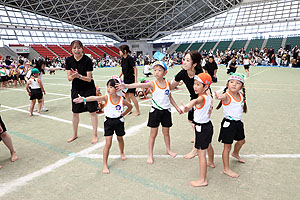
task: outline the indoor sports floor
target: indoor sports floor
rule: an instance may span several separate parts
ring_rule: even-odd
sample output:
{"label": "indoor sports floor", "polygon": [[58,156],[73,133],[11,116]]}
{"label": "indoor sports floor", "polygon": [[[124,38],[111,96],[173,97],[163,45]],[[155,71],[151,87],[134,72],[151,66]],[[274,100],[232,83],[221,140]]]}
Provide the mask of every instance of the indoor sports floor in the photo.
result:
{"label": "indoor sports floor", "polygon": [[[153,166],[146,164],[148,149],[148,138],[150,130],[147,126],[148,112],[150,108],[151,100],[139,100],[142,114],[138,117],[126,116],[126,122],[125,153],[129,159],[123,161],[118,157],[119,151],[117,141],[113,142],[108,162],[111,173],[107,175],[102,174],[102,153],[104,144],[103,129],[103,114],[99,116],[99,143],[91,145],[92,131],[89,113],[80,114],[79,138],[70,144],[65,141],[72,136],[72,118],[70,94],[71,82],[68,82],[64,71],[57,71],[55,76],[47,74],[43,78],[44,86],[46,91],[45,100],[45,105],[50,111],[29,118],[29,97],[24,87],[0,90],[0,114],[12,138],[19,160],[14,163],[10,163],[10,154],[2,142],[0,146],[0,163],[3,167],[0,171],[0,199],[32,200],[49,199],[53,200],[68,199],[194,199],[300,199],[300,175],[299,171],[300,161],[300,69],[264,67],[250,67],[250,76],[246,81],[248,113],[243,115],[243,119],[245,126],[246,142],[241,151],[242,158],[246,160],[246,164],[242,164],[230,157],[230,167],[241,176],[235,180],[221,173],[223,166],[221,156],[223,145],[217,141],[219,133],[220,123],[223,117],[223,110],[214,110],[219,101],[214,100],[214,108],[211,119],[214,126],[213,146],[215,151],[215,169],[208,168],[208,186],[203,188],[194,188],[189,185],[189,181],[199,179],[199,162],[197,157],[188,161],[182,157],[191,150],[193,145],[190,141],[193,136],[193,130],[187,120],[187,114],[179,115],[176,111],[172,114],[173,126],[170,130],[171,140],[171,149],[179,155],[175,158],[167,156],[161,131],[157,137],[154,149],[155,158]],[[94,70],[94,78],[97,85],[101,87],[102,93],[105,93],[105,84],[111,76],[120,74],[121,68],[103,68]],[[218,76],[219,82],[211,85],[213,91],[222,90],[228,77],[224,66],[219,66]],[[189,97],[186,87],[182,85],[179,90],[171,91],[177,105],[181,102],[188,103]],[[175,74],[181,70],[180,66],[175,66],[166,76],[168,80],[172,80]],[[142,77],[143,67],[138,67],[138,78]],[[239,67],[238,72],[244,73],[243,67]]]}

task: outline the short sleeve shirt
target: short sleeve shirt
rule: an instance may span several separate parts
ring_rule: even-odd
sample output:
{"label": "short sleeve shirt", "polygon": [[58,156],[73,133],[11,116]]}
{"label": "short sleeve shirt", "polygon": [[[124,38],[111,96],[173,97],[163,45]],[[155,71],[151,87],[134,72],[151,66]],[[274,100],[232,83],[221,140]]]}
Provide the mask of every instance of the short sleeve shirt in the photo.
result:
{"label": "short sleeve shirt", "polygon": [[[74,57],[75,56],[68,57],[66,60],[66,70],[71,70],[71,69],[75,70],[77,69],[79,74],[83,76],[87,76],[87,72],[89,71],[93,71],[93,65],[92,61],[88,56],[84,55],[83,56],[79,61],[76,61]],[[80,78],[74,78],[72,82],[72,90],[81,91],[83,91],[95,88],[94,80],[92,78],[91,82],[84,81],[79,79]]]}
{"label": "short sleeve shirt", "polygon": [[[192,78],[189,77],[187,71],[183,69],[175,76],[175,81],[178,82],[183,81],[185,84],[190,94],[191,100],[194,99],[195,99],[199,96],[196,94],[195,93],[193,88],[194,82],[194,77]],[[203,73],[203,70],[197,69],[196,69],[196,73],[195,73],[196,75],[200,73]]]}
{"label": "short sleeve shirt", "polygon": [[218,67],[216,63],[217,62],[209,63],[211,62],[207,62],[203,68],[208,71],[208,74],[212,77],[214,76],[214,72],[217,68],[218,70]]}
{"label": "short sleeve shirt", "polygon": [[122,72],[123,76],[124,74],[124,82],[127,83],[133,83],[135,80],[134,72],[134,68],[132,67],[136,66],[135,62],[132,57],[128,55],[126,58],[122,58],[121,62]]}

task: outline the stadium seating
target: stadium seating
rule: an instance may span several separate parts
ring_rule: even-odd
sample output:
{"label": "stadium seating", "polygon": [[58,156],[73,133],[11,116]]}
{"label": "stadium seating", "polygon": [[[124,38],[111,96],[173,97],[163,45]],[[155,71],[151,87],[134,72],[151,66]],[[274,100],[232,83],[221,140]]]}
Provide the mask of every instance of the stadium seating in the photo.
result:
{"label": "stadium seating", "polygon": [[88,48],[89,47],[83,46],[84,52],[85,54],[89,54],[94,58],[101,58],[101,56],[95,53]]}
{"label": "stadium seating", "polygon": [[87,47],[97,54],[98,55],[102,57],[104,57],[104,53],[106,52],[104,52],[95,46],[91,45],[86,45],[86,47]]}
{"label": "stadium seating", "polygon": [[116,53],[119,54],[119,49],[117,47],[113,46],[108,46],[108,48],[109,48]]}
{"label": "stadium seating", "polygon": [[189,50],[194,51],[194,50],[198,51],[200,47],[201,47],[203,43],[193,43],[189,49]]}
{"label": "stadium seating", "polygon": [[58,56],[56,55],[44,46],[42,45],[30,45],[31,47],[32,48],[38,53],[42,56],[45,57],[49,56],[47,57],[51,59]]}
{"label": "stadium seating", "polygon": [[71,45],[61,45],[62,48],[71,54],[72,54],[71,49]]}
{"label": "stadium seating", "polygon": [[219,49],[217,50],[222,51],[223,51],[223,52],[227,49],[231,42],[232,41],[220,41],[215,50]]}
{"label": "stadium seating", "polygon": [[275,50],[275,54],[277,52],[280,47],[281,47],[283,38],[270,38],[267,40],[266,47],[267,48],[269,49],[271,47]]}
{"label": "stadium seating", "polygon": [[118,56],[120,55],[115,52],[111,50],[107,47],[105,46],[97,45],[96,47],[100,49],[106,53],[107,54],[113,57],[120,57]]}
{"label": "stadium seating", "polygon": [[206,42],[202,48],[199,50],[202,51],[206,50],[208,53],[212,48],[213,50],[213,48],[216,44],[218,42]]}
{"label": "stadium seating", "polygon": [[9,47],[24,47],[26,45],[22,44],[9,44]]}
{"label": "stadium seating", "polygon": [[176,52],[184,52],[190,44],[189,43],[187,44],[181,44],[176,50]]}
{"label": "stadium seating", "polygon": [[287,37],[286,44],[286,45],[290,45],[291,49],[291,51],[294,47],[294,46],[298,45],[299,48],[300,44],[300,37]]}
{"label": "stadium seating", "polygon": [[244,48],[247,41],[248,40],[235,40],[231,48],[231,49],[235,49],[238,50]]}
{"label": "stadium seating", "polygon": [[45,45],[50,49],[56,54],[61,57],[69,57],[71,54],[65,50],[61,47],[57,45]]}
{"label": "stadium seating", "polygon": [[260,50],[264,41],[264,39],[254,39],[250,40],[250,42],[246,50],[246,51],[250,51],[250,50],[252,47],[255,51],[255,48],[258,48]]}

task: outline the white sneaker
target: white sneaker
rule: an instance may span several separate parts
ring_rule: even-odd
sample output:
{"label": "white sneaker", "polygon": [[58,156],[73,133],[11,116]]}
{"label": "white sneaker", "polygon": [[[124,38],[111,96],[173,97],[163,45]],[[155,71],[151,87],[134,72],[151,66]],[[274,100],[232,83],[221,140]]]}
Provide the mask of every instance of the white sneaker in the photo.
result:
{"label": "white sneaker", "polygon": [[49,109],[43,106],[41,110],[43,112],[47,112],[48,110]]}

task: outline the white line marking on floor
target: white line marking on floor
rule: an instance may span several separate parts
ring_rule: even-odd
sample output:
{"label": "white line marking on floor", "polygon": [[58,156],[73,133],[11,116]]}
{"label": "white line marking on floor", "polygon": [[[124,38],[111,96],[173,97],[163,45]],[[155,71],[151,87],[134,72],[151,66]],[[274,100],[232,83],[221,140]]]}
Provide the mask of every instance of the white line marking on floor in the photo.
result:
{"label": "white line marking on floor", "polygon": [[[248,155],[239,155],[243,158],[300,158],[300,154],[250,154]],[[100,154],[89,154],[87,155],[81,155],[78,157],[82,157],[94,159],[102,159],[104,155]],[[143,159],[147,159],[148,157],[148,155],[126,155],[127,158]],[[169,158],[174,159],[169,155],[154,155],[154,158]],[[120,157],[120,155],[109,155],[109,158],[112,159],[119,159]],[[184,155],[177,155],[175,158],[184,158]],[[223,156],[221,155],[215,155],[214,157],[220,158]]]}
{"label": "white line marking on floor", "polygon": [[[62,96],[69,97],[70,95],[56,93],[46,92],[46,94],[54,95],[58,96]],[[17,91],[28,92],[24,89],[10,88],[7,89],[10,90]]]}

